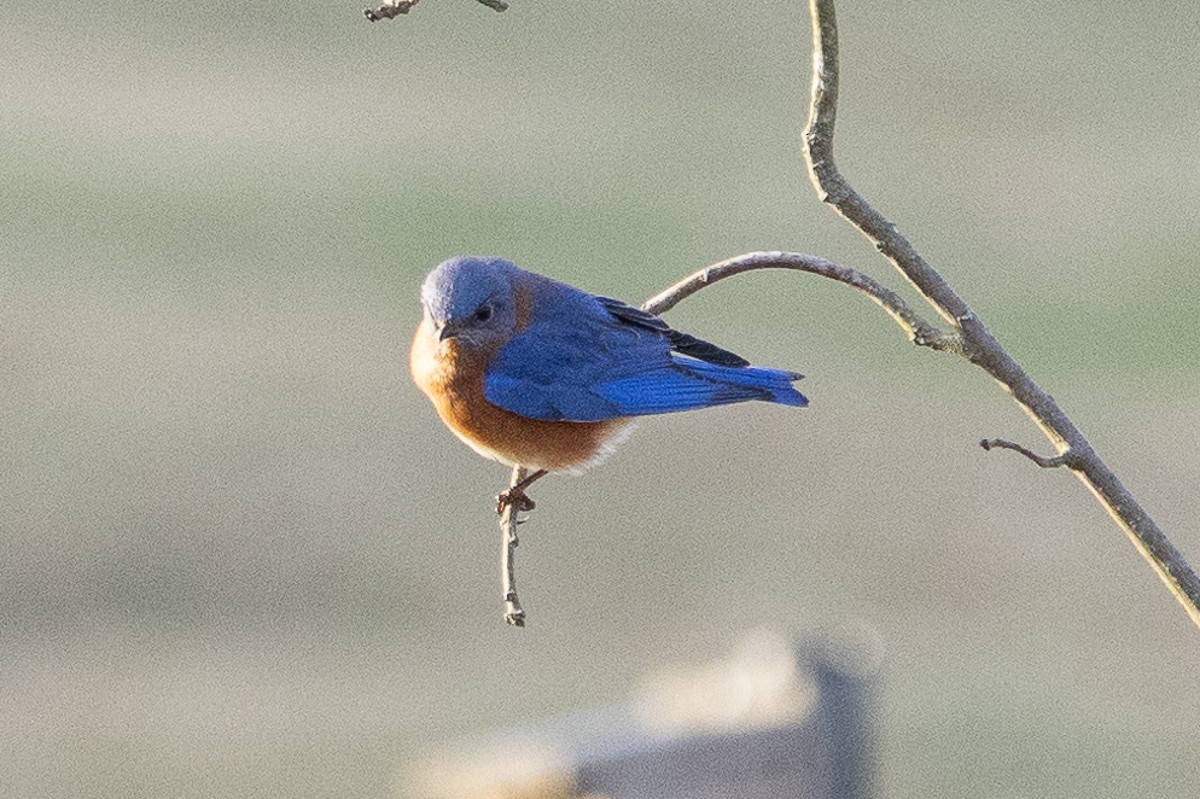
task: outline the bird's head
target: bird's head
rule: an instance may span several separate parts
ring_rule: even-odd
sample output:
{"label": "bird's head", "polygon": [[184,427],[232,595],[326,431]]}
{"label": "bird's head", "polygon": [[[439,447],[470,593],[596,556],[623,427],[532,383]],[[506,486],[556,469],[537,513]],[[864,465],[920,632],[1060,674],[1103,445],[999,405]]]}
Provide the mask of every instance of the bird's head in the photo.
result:
{"label": "bird's head", "polygon": [[516,326],[516,307],[513,279],[520,272],[515,265],[501,258],[469,256],[455,256],[441,263],[428,275],[422,286],[421,297],[425,315],[439,341],[454,339],[458,345],[473,349],[484,348],[509,336]]}

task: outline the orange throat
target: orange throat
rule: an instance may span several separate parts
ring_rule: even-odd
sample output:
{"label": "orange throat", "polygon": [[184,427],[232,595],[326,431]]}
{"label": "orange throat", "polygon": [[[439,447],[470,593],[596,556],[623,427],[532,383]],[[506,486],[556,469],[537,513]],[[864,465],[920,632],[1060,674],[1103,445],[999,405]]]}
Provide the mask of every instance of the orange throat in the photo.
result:
{"label": "orange throat", "polygon": [[552,421],[528,418],[491,404],[484,396],[483,386],[486,367],[496,349],[476,351],[451,339],[439,341],[433,325],[426,318],[417,329],[410,355],[410,368],[415,382],[431,401],[443,422],[461,440],[481,455],[511,466],[579,473],[603,460],[632,430],[631,419],[623,418],[593,422]]}

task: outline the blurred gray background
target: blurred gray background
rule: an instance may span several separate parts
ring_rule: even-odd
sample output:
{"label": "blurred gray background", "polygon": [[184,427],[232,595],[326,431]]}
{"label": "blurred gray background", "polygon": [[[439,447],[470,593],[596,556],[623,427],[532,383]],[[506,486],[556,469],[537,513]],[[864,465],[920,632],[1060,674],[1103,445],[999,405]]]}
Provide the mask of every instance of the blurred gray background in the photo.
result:
{"label": "blurred gray background", "polygon": [[[390,797],[405,762],[434,741],[623,699],[657,665],[719,658],[749,628],[874,627],[885,646],[880,785],[887,797],[1192,797],[1200,774],[1200,635],[1096,503],[1069,474],[1042,472],[1012,453],[982,453],[978,439],[1002,435],[1050,451],[1020,410],[981,373],[958,361],[914,349],[878,310],[844,288],[801,274],[757,273],[708,289],[670,313],[670,322],[765,364],[805,371],[809,410],[752,405],[648,420],[614,459],[586,476],[540,482],[518,565],[531,627],[519,632],[501,623],[492,497],[508,476],[452,439],[407,376],[407,354],[422,275],[451,253],[492,253],[598,292],[638,302],[698,267],[752,249],[794,249],[830,257],[903,287],[863,240],[815,199],[799,156],[810,51],[803,3],[514,2],[504,15],[465,0],[427,0],[407,17],[371,26],[356,2],[5,4],[0,23],[0,795],[27,797]],[[1199,484],[1200,20],[1193,3],[844,2],[839,158],[846,173],[946,276],[1083,430],[1194,563],[1200,560],[1196,489]]]}

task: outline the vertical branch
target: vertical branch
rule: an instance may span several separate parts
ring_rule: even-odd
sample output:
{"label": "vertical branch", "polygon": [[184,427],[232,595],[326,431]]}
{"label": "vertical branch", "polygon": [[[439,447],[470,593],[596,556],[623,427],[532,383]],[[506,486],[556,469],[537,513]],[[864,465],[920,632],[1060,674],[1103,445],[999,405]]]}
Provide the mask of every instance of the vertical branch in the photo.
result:
{"label": "vertical branch", "polygon": [[1088,487],[1159,576],[1196,625],[1200,626],[1200,580],[1174,545],[1097,454],[1088,441],[1051,397],[1039,388],[1019,364],[1013,360],[977,316],[940,275],[917,252],[893,224],[880,214],[841,176],[833,157],[833,140],[838,98],[838,32],[833,0],[810,0],[813,46],[811,108],[805,134],[805,156],[813,183],[820,197],[866,236],[911,285],[960,333],[964,357],[984,369],[1005,388],[1051,441],[1065,464]]}
{"label": "vertical branch", "polygon": [[[505,610],[504,619],[510,626],[525,627],[525,614],[518,597],[515,576],[515,551],[519,543],[517,528],[520,523],[518,516],[520,502],[505,502],[500,509],[500,526],[502,535],[501,548],[501,583]],[[528,477],[528,471],[519,465],[513,468],[509,489],[519,486]]]}
{"label": "vertical branch", "polygon": [[830,205],[869,239],[872,243],[946,320],[956,326],[972,315],[967,305],[922,258],[903,235],[859,194],[840,173],[835,162],[833,148],[839,89],[838,32],[833,0],[810,0],[813,38],[813,63],[810,110],[806,128],[804,153],[812,181],[822,201]]}

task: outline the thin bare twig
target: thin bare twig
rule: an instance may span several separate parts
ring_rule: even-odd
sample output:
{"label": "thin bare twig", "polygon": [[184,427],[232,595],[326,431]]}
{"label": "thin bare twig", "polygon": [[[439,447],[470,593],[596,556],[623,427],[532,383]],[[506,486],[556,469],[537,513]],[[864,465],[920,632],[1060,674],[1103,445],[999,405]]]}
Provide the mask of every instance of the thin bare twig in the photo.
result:
{"label": "thin bare twig", "polygon": [[1023,455],[1041,468],[1054,468],[1069,465],[1069,454],[1065,453],[1050,457],[1042,456],[1019,444],[1003,439],[984,439],[980,441],[980,445],[986,452],[994,448],[1000,448],[1015,451]]}
{"label": "thin bare twig", "polygon": [[[376,22],[385,19],[392,19],[397,16],[407,14],[417,5],[420,0],[383,0],[382,5],[376,9],[364,9],[364,15],[370,22]],[[507,10],[509,4],[503,0],[476,0],[481,4],[500,12]]]}
{"label": "thin bare twig", "polygon": [[[519,543],[517,528],[521,521],[518,519],[520,502],[502,502],[498,501],[497,507],[500,518],[500,526],[502,534],[501,559],[501,581],[506,623],[512,626],[524,627],[526,623],[526,615],[518,598],[515,575],[515,551]],[[529,474],[525,468],[518,466],[513,469],[510,484],[510,490],[522,484]]]}
{"label": "thin bare twig", "polygon": [[805,136],[805,155],[812,180],[821,198],[864,234],[874,245],[960,335],[964,357],[984,369],[1004,387],[1042,430],[1074,473],[1088,487],[1167,586],[1195,624],[1200,625],[1200,580],[1174,545],[1098,455],[1088,441],[1051,397],[1040,389],[1018,363],[1012,359],[964,301],[918,253],[896,227],[873,208],[841,175],[833,158],[833,139],[838,97],[838,32],[833,0],[810,0],[813,46],[811,105]]}

